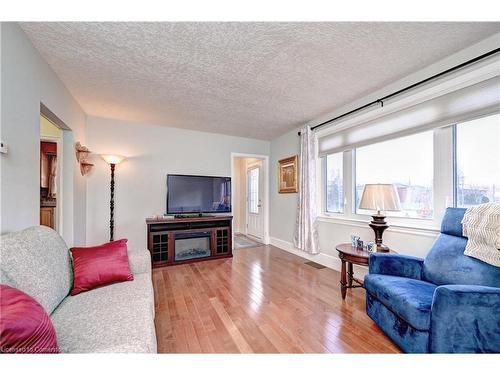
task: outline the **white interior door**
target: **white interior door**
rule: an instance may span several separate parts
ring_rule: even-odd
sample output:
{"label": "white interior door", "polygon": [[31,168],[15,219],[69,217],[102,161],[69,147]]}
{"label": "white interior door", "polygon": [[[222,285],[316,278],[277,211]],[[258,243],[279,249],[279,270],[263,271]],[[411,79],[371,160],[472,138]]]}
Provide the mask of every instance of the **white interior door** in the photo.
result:
{"label": "white interior door", "polygon": [[262,198],[263,188],[262,169],[261,165],[255,165],[247,169],[247,234],[263,240],[264,232],[263,234],[264,226],[264,219],[262,203]]}

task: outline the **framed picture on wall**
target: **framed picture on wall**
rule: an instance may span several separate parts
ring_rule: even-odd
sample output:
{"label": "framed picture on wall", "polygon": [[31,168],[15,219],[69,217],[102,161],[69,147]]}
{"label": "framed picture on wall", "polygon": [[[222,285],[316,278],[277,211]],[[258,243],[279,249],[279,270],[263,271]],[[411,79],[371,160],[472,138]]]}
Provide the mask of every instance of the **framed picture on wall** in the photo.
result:
{"label": "framed picture on wall", "polygon": [[277,161],[278,163],[278,193],[298,193],[298,159],[297,155]]}

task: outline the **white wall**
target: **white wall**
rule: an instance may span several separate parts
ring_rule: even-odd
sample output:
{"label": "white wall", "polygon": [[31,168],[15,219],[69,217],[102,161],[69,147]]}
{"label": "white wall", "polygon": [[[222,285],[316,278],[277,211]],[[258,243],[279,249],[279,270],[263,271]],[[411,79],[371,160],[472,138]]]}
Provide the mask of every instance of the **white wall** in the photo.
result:
{"label": "white wall", "polygon": [[[299,138],[296,129],[285,134],[271,141],[271,167],[270,174],[271,178],[270,205],[271,210],[270,227],[271,243],[284,249],[339,270],[340,263],[334,246],[339,243],[349,242],[351,234],[359,235],[365,240],[372,240],[374,235],[372,230],[368,227],[368,223],[341,223],[334,220],[320,219],[319,226],[320,247],[321,251],[319,255],[311,256],[295,249],[292,245],[296,213],[296,207],[298,194],[277,194],[277,160],[298,154],[299,150]],[[499,40],[500,34],[497,34],[456,54],[448,57],[432,65],[401,79],[382,89],[310,122],[309,125],[314,125],[353,109],[413,83],[480,55],[496,48]],[[426,231],[408,228],[408,229],[391,227],[384,234],[384,242],[400,253],[421,256],[425,256],[437,235],[436,231]]]}
{"label": "white wall", "polygon": [[[145,220],[148,216],[165,213],[166,203],[166,174],[171,173],[195,174],[231,176],[231,152],[269,155],[270,143],[265,141],[144,124],[139,124],[107,119],[87,117],[87,145],[94,154],[115,153],[125,155],[128,159],[116,167],[115,206],[115,238],[129,238],[129,246],[146,248],[146,229]],[[105,242],[109,237],[109,185],[110,173],[109,166],[98,156],[94,155],[95,167],[88,177],[87,184],[87,241],[89,245]]]}
{"label": "white wall", "polygon": [[[32,45],[24,33],[16,23],[3,23],[1,25],[1,139],[9,148],[9,153],[0,155],[1,183],[1,214],[0,231],[3,233],[22,229],[39,223],[39,156],[40,124],[40,102],[44,104],[72,129],[71,134],[65,134],[64,138],[67,143],[75,139],[85,143],[85,114],[66,88]],[[86,206],[86,180],[79,173],[71,142],[63,151],[68,163],[66,170],[72,178],[64,187],[65,206],[63,235],[68,245],[85,244]]]}
{"label": "white wall", "polygon": [[271,238],[276,238],[288,242],[292,242],[296,218],[296,212],[298,193],[278,193],[278,160],[298,154],[299,150],[299,138],[296,129],[278,138],[274,139],[271,143],[270,170],[270,234]]}

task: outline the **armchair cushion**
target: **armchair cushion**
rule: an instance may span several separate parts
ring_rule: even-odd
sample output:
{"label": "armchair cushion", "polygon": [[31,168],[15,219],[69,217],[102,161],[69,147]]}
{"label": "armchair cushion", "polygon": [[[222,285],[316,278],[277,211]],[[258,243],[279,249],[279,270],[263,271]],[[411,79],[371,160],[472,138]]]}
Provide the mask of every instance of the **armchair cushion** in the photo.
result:
{"label": "armchair cushion", "polygon": [[465,247],[467,243],[467,239],[463,237],[458,237],[441,233],[436,240],[424,261],[423,274],[423,279],[438,285],[447,285],[451,284],[464,285],[479,285],[495,287],[500,287],[500,269],[474,258],[464,255]]}
{"label": "armchair cushion", "polygon": [[431,352],[444,353],[476,353],[481,352],[500,353],[500,288],[469,285],[445,285],[437,288],[432,305],[431,324]]}
{"label": "armchair cushion", "polygon": [[374,253],[369,256],[369,273],[397,276],[410,278],[420,280],[421,278],[423,266],[423,259],[417,257],[393,254]]}
{"label": "armchair cushion", "polygon": [[462,221],[465,211],[466,210],[462,208],[458,208],[448,207],[442,221],[441,226],[441,233],[457,237],[464,237],[463,234]]}
{"label": "armchair cushion", "polygon": [[447,208],[441,226],[441,232],[426,257],[424,262],[423,273],[423,279],[438,285],[459,284],[479,285],[495,287],[500,287],[500,269],[474,258],[464,255],[465,248],[467,244],[467,238],[463,236],[463,231],[461,222],[465,213],[465,209],[461,208]]}
{"label": "armchair cushion", "polygon": [[424,281],[395,276],[375,274],[370,274],[365,277],[364,282],[365,287],[368,292],[386,306],[390,310],[414,328],[418,330],[428,330],[430,326],[430,313],[433,296],[436,287],[435,285]]}
{"label": "armchair cushion", "polygon": [[366,312],[388,336],[406,353],[425,353],[429,352],[429,331],[425,331],[417,330],[390,310],[377,299],[369,293],[366,293]]}

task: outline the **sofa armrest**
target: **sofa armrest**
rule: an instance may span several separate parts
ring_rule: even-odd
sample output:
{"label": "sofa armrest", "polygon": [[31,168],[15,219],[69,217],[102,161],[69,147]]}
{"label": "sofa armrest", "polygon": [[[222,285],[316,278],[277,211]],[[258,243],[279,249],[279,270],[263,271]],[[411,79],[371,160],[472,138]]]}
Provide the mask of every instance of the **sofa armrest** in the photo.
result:
{"label": "sofa armrest", "polygon": [[410,278],[420,280],[421,278],[423,267],[423,259],[416,257],[404,255],[385,253],[372,253],[369,258],[369,274],[380,274]]}
{"label": "sofa armrest", "polygon": [[128,249],[129,264],[131,272],[134,274],[151,273],[151,258],[149,250],[139,249]]}
{"label": "sofa armrest", "polygon": [[431,352],[440,353],[476,353],[480,352],[495,353],[500,353],[500,288],[471,285],[442,285],[435,290],[431,311]]}

